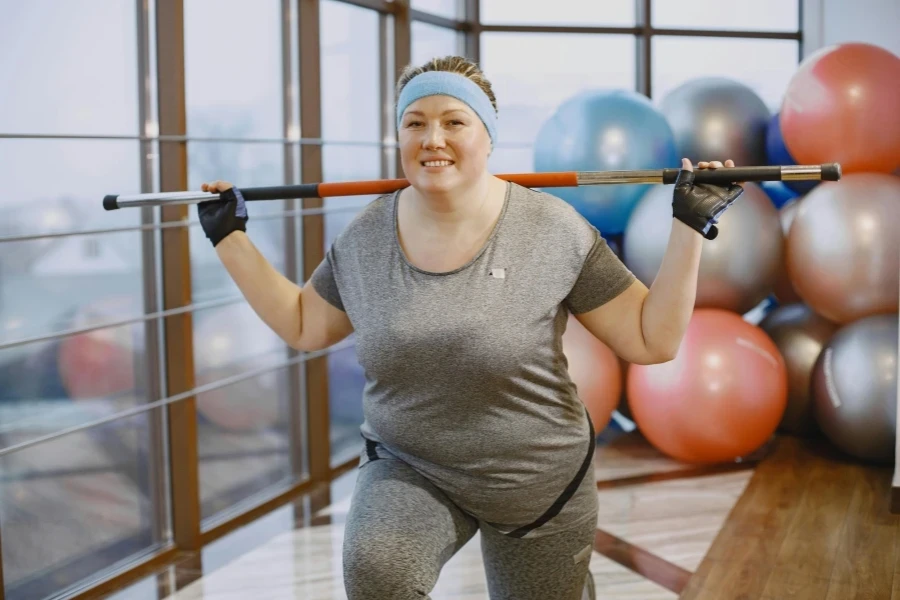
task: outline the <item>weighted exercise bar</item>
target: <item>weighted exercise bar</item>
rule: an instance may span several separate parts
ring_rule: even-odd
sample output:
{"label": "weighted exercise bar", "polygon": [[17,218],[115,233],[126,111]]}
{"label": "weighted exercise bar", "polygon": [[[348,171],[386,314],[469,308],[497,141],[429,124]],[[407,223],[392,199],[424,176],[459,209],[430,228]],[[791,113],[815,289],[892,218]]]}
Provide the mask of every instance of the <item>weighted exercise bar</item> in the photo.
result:
{"label": "weighted exercise bar", "polygon": [[[616,184],[674,184],[680,169],[668,168],[652,170],[638,170],[497,174],[498,178],[527,187],[536,188],[571,187]],[[765,166],[731,167],[695,170],[695,183],[727,184],[739,182],[784,181],[838,181],[841,177],[841,167],[837,162],[818,165]],[[379,180],[304,184],[281,186],[240,188],[245,201],[254,201],[384,194],[408,187],[410,183],[405,178]],[[108,211],[123,208],[136,207],[191,204],[219,199],[219,193],[194,191],[125,195],[107,195],[103,200],[103,208]]]}

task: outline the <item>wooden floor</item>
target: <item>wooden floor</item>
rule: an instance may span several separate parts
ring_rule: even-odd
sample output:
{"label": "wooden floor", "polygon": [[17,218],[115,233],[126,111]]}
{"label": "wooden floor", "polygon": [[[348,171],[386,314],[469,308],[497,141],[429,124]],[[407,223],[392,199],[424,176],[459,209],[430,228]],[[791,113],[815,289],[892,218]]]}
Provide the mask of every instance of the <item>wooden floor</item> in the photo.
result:
{"label": "wooden floor", "polygon": [[[889,513],[891,469],[861,465],[840,456],[822,442],[780,436],[750,460],[732,465],[700,468],[675,462],[661,455],[634,432],[603,440],[597,449],[595,464],[601,506],[591,565],[599,600],[671,600],[675,599],[764,600],[900,600],[900,517]],[[264,531],[254,532],[253,524],[217,542],[218,547],[184,558],[150,578],[112,596],[110,600],[224,600],[232,598],[330,600],[345,599],[341,577],[341,552],[343,524],[355,475],[350,473],[341,481],[291,505],[271,517]],[[447,564],[431,597],[435,600],[488,599],[477,536]]]}
{"label": "wooden floor", "polygon": [[900,517],[889,513],[891,469],[864,466],[847,461],[830,450],[824,443],[802,442],[792,438],[781,438],[771,456],[760,464],[750,482],[682,596],[686,599],[844,600],[900,600]]}

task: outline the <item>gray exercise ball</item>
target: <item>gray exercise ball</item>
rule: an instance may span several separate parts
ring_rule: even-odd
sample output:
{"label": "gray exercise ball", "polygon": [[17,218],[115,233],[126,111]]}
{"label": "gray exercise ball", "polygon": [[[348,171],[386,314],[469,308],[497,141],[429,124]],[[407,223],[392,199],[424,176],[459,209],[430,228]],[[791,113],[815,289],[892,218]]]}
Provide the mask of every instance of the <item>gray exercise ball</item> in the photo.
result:
{"label": "gray exercise ball", "polygon": [[770,312],[758,325],[772,338],[785,360],[788,376],[788,400],[786,409],[779,426],[779,430],[799,435],[808,435],[817,430],[813,413],[810,386],[814,366],[821,352],[839,326],[818,315],[805,304],[798,303],[781,306]]}
{"label": "gray exercise ball", "polygon": [[744,84],[723,77],[708,77],[690,80],[673,90],[663,98],[660,108],[673,130],[679,156],[690,158],[696,164],[700,161],[733,159],[736,166],[767,165],[766,144],[766,135],[770,114],[768,107],[756,93]]}
{"label": "gray exercise ball", "polygon": [[[783,258],[784,243],[778,211],[762,188],[753,183],[746,183],[742,194],[722,216],[718,224],[719,234],[715,240],[703,240],[697,292],[695,304],[696,308],[721,308],[743,314],[764,300],[773,289]],[[672,227],[672,185],[658,185],[650,190],[639,202],[629,220],[624,236],[623,254],[625,263],[645,285],[650,286],[655,278],[663,259]]]}
{"label": "gray exercise ball", "polygon": [[841,327],[822,351],[814,368],[812,385],[814,414],[821,430],[837,447],[848,454],[867,461],[891,463],[894,459],[896,438],[898,350],[898,315],[894,313],[866,317]]}

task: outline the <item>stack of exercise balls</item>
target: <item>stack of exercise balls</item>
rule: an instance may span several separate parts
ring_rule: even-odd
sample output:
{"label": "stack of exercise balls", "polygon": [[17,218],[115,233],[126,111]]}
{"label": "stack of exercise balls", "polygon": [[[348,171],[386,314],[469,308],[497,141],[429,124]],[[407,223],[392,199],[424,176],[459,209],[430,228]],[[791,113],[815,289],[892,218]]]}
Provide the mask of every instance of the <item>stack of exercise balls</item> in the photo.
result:
{"label": "stack of exercise balls", "polygon": [[[636,93],[602,90],[584,92],[564,103],[542,128],[535,144],[535,171],[650,169],[678,166],[683,155],[693,161],[733,159],[737,165],[842,163],[842,181],[745,183],[743,196],[720,218],[718,238],[703,243],[695,310],[676,359],[660,365],[629,364],[624,374],[612,352],[573,334],[563,338],[567,356],[580,355],[570,372],[588,409],[603,415],[616,409],[608,393],[622,390],[629,415],[647,440],[665,454],[687,462],[710,463],[738,460],[758,450],[778,431],[802,436],[821,434],[850,457],[872,462],[891,461],[895,454],[900,281],[900,58],[881,48],[853,42],[824,48],[803,61],[787,86],[779,110],[773,113],[749,86],[724,78],[691,79],[665,96],[657,106]],[[570,202],[612,242],[620,242],[622,260],[647,287],[653,283],[665,253],[672,221],[672,186],[619,185],[546,190]],[[598,393],[597,372],[607,376],[608,394]],[[589,378],[585,360],[599,366]]]}

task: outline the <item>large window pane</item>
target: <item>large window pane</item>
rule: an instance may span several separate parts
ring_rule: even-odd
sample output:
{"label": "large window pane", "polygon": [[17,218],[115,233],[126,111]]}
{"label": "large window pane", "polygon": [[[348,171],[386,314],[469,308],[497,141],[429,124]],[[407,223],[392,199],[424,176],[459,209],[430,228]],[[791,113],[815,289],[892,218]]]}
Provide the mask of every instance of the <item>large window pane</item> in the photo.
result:
{"label": "large window pane", "polygon": [[[202,518],[208,519],[259,493],[272,484],[291,478],[289,447],[289,368],[277,368],[216,389],[197,394],[201,500]],[[193,343],[197,385],[202,386],[281,364],[287,359],[287,346],[256,314],[248,304],[242,302],[195,312]]]}
{"label": "large window pane", "polygon": [[[0,344],[136,317],[144,314],[141,233],[133,231],[0,242]],[[104,412],[145,401],[142,324],[95,331],[37,344],[20,345],[0,350],[0,405],[19,411],[0,420],[7,445],[90,420],[97,410]],[[37,235],[138,225],[141,212],[130,208],[107,213],[100,205],[104,194],[140,192],[138,142],[128,141],[42,140],[0,140],[0,178],[4,183],[4,193],[0,197],[0,237]]]}
{"label": "large window pane", "polygon": [[635,22],[635,11],[634,0],[609,0],[586,2],[582,0],[555,0],[551,2],[524,2],[520,0],[481,0],[480,10],[481,20],[485,24],[599,26],[619,26],[626,27],[633,26]]}
{"label": "large window pane", "polygon": [[[65,2],[54,0],[0,0],[0,80],[3,90],[0,94],[0,133],[108,134],[134,135],[138,133],[136,3],[117,0],[69,0]],[[5,153],[0,164],[6,161]]]}
{"label": "large window pane", "polygon": [[0,526],[3,536],[3,568],[7,600],[22,600],[49,597],[85,579],[98,577],[105,569],[124,565],[146,552],[168,542],[168,538],[159,540],[155,531],[170,531],[166,524],[156,525],[153,502],[159,492],[151,474],[162,467],[152,459],[150,419],[160,419],[155,412],[112,422],[0,457]]}
{"label": "large window pane", "polygon": [[[779,109],[784,92],[798,65],[798,45],[796,41],[782,40],[655,36],[652,41],[652,94],[657,104],[673,89],[692,78],[718,76],[727,77],[745,84],[755,91],[773,112]],[[703,66],[702,73],[692,70],[685,70],[684,65],[696,62],[698,57],[702,57]]]}
{"label": "large window pane", "polygon": [[281,0],[185,0],[185,79],[188,135],[196,137],[283,137],[281,23]]}
{"label": "large window pane", "polygon": [[[285,184],[283,144],[273,143],[188,142],[189,189],[200,189],[201,183],[215,180],[225,180],[240,188],[281,185]],[[191,253],[193,298],[195,302],[207,301],[241,293],[225,269],[199,223],[197,206],[193,205],[189,208]],[[284,273],[284,219],[276,216],[284,212],[283,201],[249,201],[247,232],[256,247],[280,272]]]}
{"label": "large window pane", "polygon": [[652,4],[652,22],[654,27],[660,28],[735,30],[772,31],[797,31],[799,27],[799,15],[798,0],[757,0],[753,2],[739,1],[726,2],[711,0],[681,0],[677,2],[655,0]]}
{"label": "large window pane", "polygon": [[[635,46],[633,37],[620,35],[543,34],[537,33],[484,33],[481,38],[482,66],[488,79],[492,82],[499,109],[498,144],[490,160],[492,172],[511,172],[532,171],[531,147],[540,128],[562,102],[581,91],[600,88],[634,90],[635,86]],[[599,62],[596,57],[610,57]]]}
{"label": "large window pane", "polygon": [[411,7],[413,9],[453,19],[462,19],[464,14],[463,4],[461,0],[411,0]]}
{"label": "large window pane", "polygon": [[347,140],[381,141],[380,120],[381,111],[379,78],[379,21],[377,12],[332,0],[323,0],[320,7],[322,129],[323,138],[328,141]]}
{"label": "large window pane", "polygon": [[421,65],[433,58],[461,54],[462,35],[454,30],[416,21],[411,26],[412,64]]}

